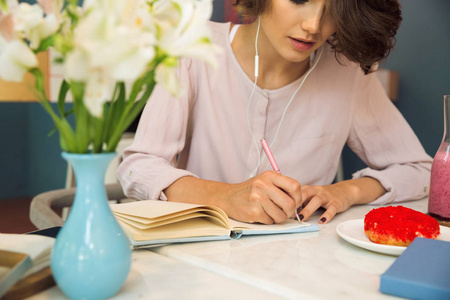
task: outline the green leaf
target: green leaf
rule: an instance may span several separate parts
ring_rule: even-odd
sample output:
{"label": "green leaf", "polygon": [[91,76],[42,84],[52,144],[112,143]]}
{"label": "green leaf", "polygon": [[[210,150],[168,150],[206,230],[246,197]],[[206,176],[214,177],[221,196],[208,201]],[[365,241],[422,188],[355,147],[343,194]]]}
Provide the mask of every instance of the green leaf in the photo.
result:
{"label": "green leaf", "polygon": [[58,97],[58,107],[60,114],[60,115],[65,117],[66,115],[64,111],[65,111],[65,103],[67,92],[69,91],[70,87],[70,86],[64,79],[63,81],[61,84],[61,85]]}
{"label": "green leaf", "polygon": [[119,121],[113,133],[108,140],[107,145],[106,152],[111,152],[115,150],[120,140],[123,133],[130,125],[134,121],[137,116],[142,110],[147,102],[153,91],[155,84],[153,75],[145,79],[151,81],[148,85],[147,83],[144,93],[140,99],[135,103],[128,101],[126,108]]}
{"label": "green leaf", "polygon": [[126,113],[126,87],[123,81],[117,84],[119,93],[116,100],[110,103],[110,108],[104,134],[105,134],[105,140],[108,144],[108,137],[110,137],[116,129],[119,124],[119,120],[121,119],[122,115]]}
{"label": "green leaf", "polygon": [[94,140],[93,149],[93,153],[101,153],[103,149],[103,137],[102,139],[103,134],[102,133],[104,129],[104,118],[99,118],[92,116],[91,122],[92,126],[93,132],[92,132]]}
{"label": "green leaf", "polygon": [[66,117],[73,113],[74,111],[74,110],[72,107],[71,109],[64,113],[64,117]]}
{"label": "green leaf", "polygon": [[59,118],[54,111],[47,98],[45,93],[43,76],[42,72],[38,68],[30,69],[30,73],[34,76],[35,80],[35,88],[36,89],[32,90],[41,106],[45,109],[52,119],[56,127],[60,133],[60,142],[61,146],[64,151],[73,152],[76,146],[75,136],[73,131],[69,123],[63,118]]}
{"label": "green leaf", "polygon": [[39,47],[33,52],[37,53],[40,52],[45,51],[54,44],[54,35],[49,36],[51,37],[46,38],[41,41]]}
{"label": "green leaf", "polygon": [[84,104],[84,84],[80,82],[75,82],[70,82],[70,89],[72,93],[73,101],[74,105],[75,125],[75,137],[77,145],[76,150],[71,152],[80,153],[85,153],[89,152],[89,146],[91,139],[91,134],[89,126],[90,124],[90,117],[91,117]]}

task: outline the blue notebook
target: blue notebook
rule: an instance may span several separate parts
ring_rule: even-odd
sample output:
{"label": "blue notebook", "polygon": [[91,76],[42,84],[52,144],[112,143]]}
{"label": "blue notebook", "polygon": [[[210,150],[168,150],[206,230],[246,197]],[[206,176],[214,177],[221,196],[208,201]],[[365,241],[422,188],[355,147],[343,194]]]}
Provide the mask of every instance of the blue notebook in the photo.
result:
{"label": "blue notebook", "polygon": [[410,245],[396,260],[386,272],[381,275],[380,284],[380,291],[387,294],[413,299],[425,299],[430,300],[437,299],[441,300],[450,299],[450,242],[423,238],[416,238]]}

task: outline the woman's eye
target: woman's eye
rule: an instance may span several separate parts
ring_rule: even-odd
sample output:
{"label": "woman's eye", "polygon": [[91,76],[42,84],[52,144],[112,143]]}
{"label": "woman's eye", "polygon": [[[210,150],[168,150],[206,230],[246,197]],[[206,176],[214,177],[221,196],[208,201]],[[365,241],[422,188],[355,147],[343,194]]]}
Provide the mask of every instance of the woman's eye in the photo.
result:
{"label": "woman's eye", "polygon": [[307,0],[291,0],[292,3],[297,4],[303,4],[309,1]]}

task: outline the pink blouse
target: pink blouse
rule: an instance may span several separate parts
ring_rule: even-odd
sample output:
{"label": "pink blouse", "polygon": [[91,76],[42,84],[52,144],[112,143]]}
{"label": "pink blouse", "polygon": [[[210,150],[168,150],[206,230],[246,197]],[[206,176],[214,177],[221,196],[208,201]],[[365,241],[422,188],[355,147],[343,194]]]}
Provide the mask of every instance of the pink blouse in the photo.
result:
{"label": "pink blouse", "polygon": [[[432,159],[424,150],[420,142],[401,114],[387,97],[383,88],[374,74],[364,75],[356,63],[339,64],[328,44],[323,46],[323,54],[288,108],[281,124],[277,139],[273,142],[285,108],[303,77],[279,89],[268,90],[257,87],[248,110],[248,106],[254,82],[247,76],[234,56],[229,39],[230,23],[210,23],[214,42],[224,50],[218,58],[218,68],[214,71],[207,63],[183,58],[180,63],[179,74],[186,91],[179,99],[174,97],[157,85],[143,112],[133,144],[124,151],[124,159],[118,170],[119,179],[128,197],[138,199],[166,199],[162,191],[182,176],[194,176],[204,179],[232,183],[246,181],[262,158],[256,174],[272,169],[259,143],[262,138],[266,138],[283,174],[292,177],[302,184],[315,185],[331,184],[337,172],[341,151],[346,143],[369,166],[353,174],[353,178],[367,176],[377,179],[388,192],[372,203],[381,204],[422,198],[427,195]],[[250,134],[249,126],[251,126],[254,138]]]}

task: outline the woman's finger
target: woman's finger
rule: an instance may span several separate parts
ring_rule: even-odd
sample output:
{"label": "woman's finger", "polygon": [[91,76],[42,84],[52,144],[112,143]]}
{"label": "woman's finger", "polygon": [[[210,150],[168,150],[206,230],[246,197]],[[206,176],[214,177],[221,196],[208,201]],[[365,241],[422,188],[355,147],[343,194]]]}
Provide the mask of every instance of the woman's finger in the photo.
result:
{"label": "woman's finger", "polygon": [[270,199],[266,189],[261,190],[257,189],[258,190],[253,191],[245,208],[242,206],[240,208],[245,210],[246,218],[245,217],[246,222],[255,223],[270,224],[277,223],[281,222],[287,218],[287,217],[283,210],[279,207]]}
{"label": "woman's finger", "polygon": [[274,188],[268,190],[268,196],[271,201],[280,209],[284,212],[285,216],[288,217],[293,216],[296,211],[296,203],[294,199],[283,190],[276,187],[272,187]]}
{"label": "woman's finger", "polygon": [[281,208],[270,199],[266,199],[268,200],[261,203],[264,210],[267,215],[271,218],[272,222],[270,223],[263,223],[265,224],[280,223],[287,219],[289,215],[284,212]]}
{"label": "woman's finger", "polygon": [[305,220],[306,220],[318,209],[322,206],[322,198],[321,200],[320,196],[314,196],[304,208],[300,211],[299,216],[302,221]]}
{"label": "woman's finger", "polygon": [[[275,176],[271,177],[273,184],[277,189],[276,192],[279,196],[279,197],[275,195],[271,196],[275,203],[280,206],[287,215],[292,215],[295,213],[295,209],[301,205],[302,201],[302,196],[301,185],[295,180],[289,177],[283,176],[274,172]],[[288,197],[284,197],[280,192],[284,193]],[[283,201],[276,201],[280,199]]]}
{"label": "woman's finger", "polygon": [[323,190],[322,186],[316,186],[318,185],[313,186],[303,185],[301,188],[302,199],[303,203],[302,206],[305,207],[312,198],[317,195]]}
{"label": "woman's finger", "polygon": [[335,204],[333,203],[331,203],[324,213],[322,215],[319,220],[320,225],[321,224],[325,224],[327,223],[337,214],[338,210]]}

